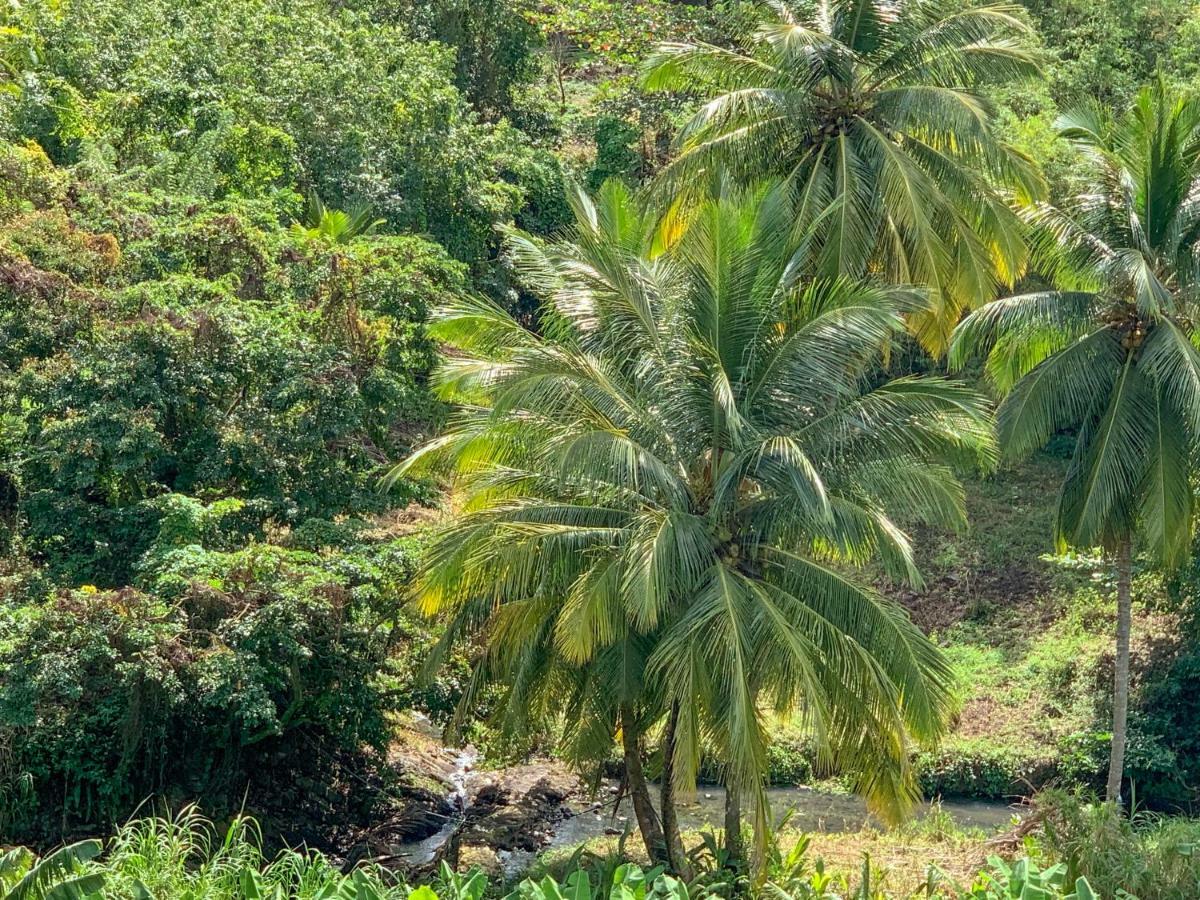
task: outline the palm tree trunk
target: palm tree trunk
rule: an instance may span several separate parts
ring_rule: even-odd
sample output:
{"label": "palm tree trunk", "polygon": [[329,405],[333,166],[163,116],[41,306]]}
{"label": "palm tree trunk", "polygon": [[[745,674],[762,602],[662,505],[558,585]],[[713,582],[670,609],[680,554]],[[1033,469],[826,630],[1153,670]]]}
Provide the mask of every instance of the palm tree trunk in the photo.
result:
{"label": "palm tree trunk", "polygon": [[1111,801],[1121,803],[1121,793],[1127,732],[1127,720],[1129,688],[1131,612],[1131,539],[1127,537],[1122,539],[1117,551],[1117,625],[1114,681],[1112,741],[1106,796]]}
{"label": "palm tree trunk", "polygon": [[636,718],[628,704],[621,707],[621,725],[625,772],[627,784],[638,825],[651,864],[668,864],[667,847],[659,817],[653,806],[649,789],[642,766],[640,734]]}
{"label": "palm tree trunk", "polygon": [[672,705],[663,737],[662,753],[663,757],[661,781],[660,806],[669,867],[673,873],[686,880],[690,879],[691,875],[682,840],[678,822],[673,781],[674,771],[675,736],[679,715],[678,703]]}
{"label": "palm tree trunk", "polygon": [[741,837],[741,813],[740,792],[738,788],[727,780],[726,785],[725,808],[724,814],[725,848],[730,864],[744,859],[744,849]]}

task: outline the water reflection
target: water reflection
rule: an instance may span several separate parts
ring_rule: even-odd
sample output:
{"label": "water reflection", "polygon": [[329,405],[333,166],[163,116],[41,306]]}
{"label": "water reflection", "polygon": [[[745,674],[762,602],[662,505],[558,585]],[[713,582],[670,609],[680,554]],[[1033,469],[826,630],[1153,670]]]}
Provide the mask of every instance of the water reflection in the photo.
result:
{"label": "water reflection", "polygon": [[[853,832],[868,826],[882,827],[882,823],[869,814],[863,800],[857,796],[820,791],[802,787],[770,788],[768,792],[773,817],[777,819],[787,810],[793,810],[788,826],[796,830],[814,832]],[[628,802],[623,802],[614,819],[611,802],[602,809],[584,812],[555,824],[549,847],[569,847],[606,833],[624,830],[632,815]],[[995,802],[947,800],[941,802],[941,808],[959,827],[981,829],[991,832],[1008,826],[1014,814],[1019,814],[1020,808]],[[718,787],[700,787],[691,802],[679,804],[680,826],[686,830],[723,827],[725,791]],[[919,818],[927,815],[931,807],[925,804],[917,813]]]}

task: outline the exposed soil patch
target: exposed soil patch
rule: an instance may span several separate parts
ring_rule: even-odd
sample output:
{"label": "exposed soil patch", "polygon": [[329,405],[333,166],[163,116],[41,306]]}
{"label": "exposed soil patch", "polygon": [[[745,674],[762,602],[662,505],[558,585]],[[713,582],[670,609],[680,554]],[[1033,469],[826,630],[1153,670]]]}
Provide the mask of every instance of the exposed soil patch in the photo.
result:
{"label": "exposed soil patch", "polygon": [[955,733],[967,738],[980,737],[995,737],[1009,722],[1011,711],[991,697],[972,697],[964,703],[955,728]]}
{"label": "exposed soil patch", "polygon": [[386,540],[405,536],[416,533],[436,524],[445,515],[442,510],[413,502],[405,507],[378,514],[370,518],[370,526],[361,536],[370,540]]}
{"label": "exposed soil patch", "polygon": [[915,622],[928,632],[944,632],[962,621],[988,618],[993,614],[1017,613],[1030,626],[1051,624],[1059,611],[1052,599],[1058,572],[1041,557],[1052,549],[1053,508],[1045,500],[1055,495],[1062,472],[1062,460],[1041,456],[987,478],[966,481],[969,530],[962,534],[949,534],[916,524],[909,530],[924,583],[919,590],[878,579],[878,588],[907,607]]}

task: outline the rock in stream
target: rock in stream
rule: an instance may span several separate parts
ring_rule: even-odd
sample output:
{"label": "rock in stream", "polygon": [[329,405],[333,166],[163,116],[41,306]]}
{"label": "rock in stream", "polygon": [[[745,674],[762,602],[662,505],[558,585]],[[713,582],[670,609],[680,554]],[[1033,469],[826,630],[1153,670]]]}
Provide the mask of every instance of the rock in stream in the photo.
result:
{"label": "rock in stream", "polygon": [[373,829],[367,852],[375,860],[419,874],[436,868],[443,859],[454,865],[463,860],[498,870],[500,854],[536,852],[547,843],[553,834],[552,825],[568,814],[566,801],[582,792],[579,780],[558,763],[543,761],[496,770],[476,771],[477,754],[473,748],[455,749],[443,747],[428,727],[418,722],[418,728],[401,734],[389,755],[389,764],[398,776],[387,820]]}

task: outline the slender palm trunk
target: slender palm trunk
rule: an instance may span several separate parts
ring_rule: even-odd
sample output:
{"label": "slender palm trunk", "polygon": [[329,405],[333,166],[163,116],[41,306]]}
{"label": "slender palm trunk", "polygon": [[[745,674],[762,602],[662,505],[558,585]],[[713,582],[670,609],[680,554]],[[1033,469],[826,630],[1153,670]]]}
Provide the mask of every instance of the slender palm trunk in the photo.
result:
{"label": "slender palm trunk", "polygon": [[1131,612],[1131,541],[1128,537],[1122,539],[1117,554],[1117,624],[1113,703],[1112,743],[1106,796],[1110,801],[1121,802],[1121,793],[1127,732],[1127,720],[1129,688]]}
{"label": "slender palm trunk", "polygon": [[744,851],[741,832],[741,811],[740,792],[738,788],[727,781],[726,788],[724,819],[725,841],[725,850],[731,863],[744,860]]}
{"label": "slender palm trunk", "polygon": [[675,874],[686,880],[690,879],[691,875],[679,827],[675,802],[674,781],[674,759],[676,730],[679,716],[678,704],[674,704],[669,715],[663,738],[663,759],[661,781],[660,806],[669,867]]}
{"label": "slender palm trunk", "polygon": [[629,706],[623,705],[621,711],[622,743],[627,784],[638,825],[648,856],[652,863],[665,865],[669,862],[666,843],[658,814],[654,808],[642,765],[640,733],[636,718]]}

